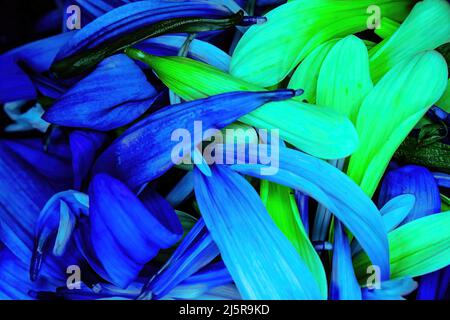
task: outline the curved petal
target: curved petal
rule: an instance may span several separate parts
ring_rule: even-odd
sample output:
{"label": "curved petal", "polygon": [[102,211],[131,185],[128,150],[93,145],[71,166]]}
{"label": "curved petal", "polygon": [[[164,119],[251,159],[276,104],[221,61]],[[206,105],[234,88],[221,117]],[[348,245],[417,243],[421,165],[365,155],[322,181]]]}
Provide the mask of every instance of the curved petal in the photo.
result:
{"label": "curved petal", "polygon": [[86,128],[103,131],[107,131],[128,124],[143,114],[151,105],[157,97],[157,92],[147,80],[145,75],[134,62],[125,55],[120,54],[104,59],[94,71],[70,89],[45,112],[43,119],[51,123],[63,126]]}
{"label": "curved petal", "polygon": [[[165,211],[165,220],[158,219],[158,214],[150,212],[144,204],[121,182],[105,174],[99,174],[94,177],[91,183],[89,192],[90,200],[90,210],[89,214],[91,242],[96,255],[113,282],[120,287],[125,287],[135,279],[143,266],[155,256],[161,248],[168,248],[177,242],[182,236],[182,228],[174,211]],[[155,197],[153,201],[161,201]]]}
{"label": "curved petal", "polygon": [[321,295],[317,284],[309,270],[292,245],[276,226],[265,209],[258,195],[252,187],[245,179],[224,166],[212,166],[212,177],[205,177],[195,168],[194,183],[198,204],[206,225],[219,249],[223,260],[244,299],[320,299]]}

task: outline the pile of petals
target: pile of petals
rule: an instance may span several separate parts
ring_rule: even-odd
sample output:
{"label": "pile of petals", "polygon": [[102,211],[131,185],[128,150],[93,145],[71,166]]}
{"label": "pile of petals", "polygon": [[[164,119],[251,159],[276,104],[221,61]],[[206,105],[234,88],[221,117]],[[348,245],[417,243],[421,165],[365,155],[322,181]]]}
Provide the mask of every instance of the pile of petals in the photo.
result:
{"label": "pile of petals", "polygon": [[0,99],[3,121],[0,143],[0,299],[206,299],[393,300],[402,299],[437,300],[450,299],[450,115],[450,87],[448,67],[450,60],[450,4],[445,0],[233,0],[154,0],[148,1],[76,0],[58,2],[40,21],[54,35],[10,49],[0,55]]}

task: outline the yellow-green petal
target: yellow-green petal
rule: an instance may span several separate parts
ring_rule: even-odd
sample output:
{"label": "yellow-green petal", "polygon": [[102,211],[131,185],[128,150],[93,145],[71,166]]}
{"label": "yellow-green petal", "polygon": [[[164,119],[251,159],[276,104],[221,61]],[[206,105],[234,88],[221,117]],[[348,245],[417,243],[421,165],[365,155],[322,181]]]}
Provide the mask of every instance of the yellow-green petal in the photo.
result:
{"label": "yellow-green petal", "polygon": [[366,30],[370,16],[367,12],[368,7],[375,5],[379,6],[383,16],[394,17],[401,20],[409,13],[411,0],[299,0],[286,3],[270,11],[266,16],[268,21],[264,24],[250,27],[240,40],[233,54],[230,69],[231,74],[246,81],[266,87],[279,83],[315,48],[328,40]]}
{"label": "yellow-green petal", "polygon": [[375,83],[397,63],[405,59],[410,59],[416,54],[423,51],[434,49],[450,41],[450,4],[445,0],[425,0],[416,4],[410,14],[392,36],[384,40],[369,51],[372,78]]}
{"label": "yellow-green petal", "polygon": [[363,41],[355,36],[350,35],[336,43],[324,60],[319,75],[317,85],[317,105],[325,106],[345,115],[355,124],[359,109],[363,100],[373,87],[369,71],[369,61],[367,49]]}
{"label": "yellow-green petal", "polygon": [[[266,104],[238,120],[252,126],[269,130],[278,129],[281,138],[300,149],[319,158],[330,159],[342,158],[352,153],[358,145],[358,139],[355,128],[347,118],[331,110],[300,102],[293,99]],[[261,91],[265,89],[236,78],[210,65],[184,57],[158,57],[145,54],[136,50],[127,52],[134,58],[140,59],[151,66],[158,76],[168,88],[185,100],[193,100],[228,92],[237,91]]]}
{"label": "yellow-green petal", "polygon": [[404,139],[429,108],[441,97],[447,84],[447,66],[443,57],[435,51],[427,51],[416,55],[411,59],[404,60],[389,71],[378,83],[363,101],[358,116],[356,126],[360,141],[360,146],[351,157],[348,170],[348,174],[368,195],[372,196],[391,157]]}
{"label": "yellow-green petal", "polygon": [[[404,225],[388,234],[390,255],[391,278],[410,277],[414,277],[430,273],[440,269],[450,264],[450,211],[440,213],[424,217]],[[367,276],[366,270],[370,263],[366,255],[363,253],[357,256],[354,260],[355,269],[360,279]]]}
{"label": "yellow-green petal", "polygon": [[261,180],[260,190],[261,198],[267,210],[278,227],[293,245],[313,275],[319,286],[323,299],[327,299],[327,281],[325,272],[321,261],[316,251],[311,243],[300,219],[300,215],[296,204],[292,189],[266,180]]}

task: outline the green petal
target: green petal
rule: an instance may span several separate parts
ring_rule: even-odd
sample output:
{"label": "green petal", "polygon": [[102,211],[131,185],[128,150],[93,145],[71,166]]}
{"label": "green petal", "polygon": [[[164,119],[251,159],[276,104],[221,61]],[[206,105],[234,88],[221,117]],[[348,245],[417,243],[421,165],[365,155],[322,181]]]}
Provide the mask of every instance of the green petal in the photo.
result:
{"label": "green petal", "polygon": [[382,17],[380,23],[379,27],[374,30],[375,34],[376,34],[383,39],[385,39],[391,37],[396,31],[400,26],[400,23],[399,23],[394,20],[390,19],[386,17]]}
{"label": "green petal", "polygon": [[388,71],[399,62],[405,59],[410,59],[416,54],[423,51],[434,49],[441,45],[450,41],[450,4],[445,0],[426,0],[416,4],[410,14],[393,35],[376,46],[369,52],[370,58],[372,79],[376,82]]}
{"label": "green petal", "polygon": [[357,120],[356,126],[361,143],[359,147],[350,160],[348,174],[368,195],[372,196],[390,159],[396,150],[414,126],[422,117],[430,106],[434,104],[443,93],[447,82],[447,66],[442,56],[434,51],[428,51],[419,54],[398,64],[383,77],[364,100],[361,106]]}
{"label": "green petal", "polygon": [[292,190],[290,188],[265,180],[261,180],[260,190],[261,198],[267,210],[278,227],[293,245],[313,275],[319,286],[324,299],[327,299],[327,281],[324,269],[321,261],[317,253],[311,243],[300,219],[300,215],[298,210]]}
{"label": "green petal", "polygon": [[[390,254],[391,278],[410,277],[418,276],[430,273],[440,269],[450,264],[450,211],[440,213],[424,217],[404,225],[388,234]],[[367,277],[366,268],[371,264],[363,252],[354,259],[354,263],[355,269],[360,278]]]}
{"label": "green petal", "polygon": [[383,16],[394,17],[401,19],[408,15],[410,0],[364,0],[360,1],[336,0],[299,0],[289,2],[274,9],[266,15],[268,21],[264,24],[250,27],[239,42],[233,54],[230,68],[231,74],[246,81],[266,87],[279,83],[315,48],[328,40],[352,34],[366,29],[369,16],[366,9],[372,5],[379,5]]}
{"label": "green petal", "polygon": [[450,113],[450,79],[447,84],[447,87],[444,93],[437,103],[435,104],[438,106],[442,109],[449,113]]}
{"label": "green petal", "polygon": [[328,107],[347,116],[355,124],[359,108],[363,100],[373,87],[369,71],[369,62],[367,49],[363,41],[355,36],[350,35],[340,41],[334,46],[326,57],[320,70],[317,86],[317,104]]}
{"label": "green petal", "polygon": [[301,96],[294,98],[300,102],[305,100],[309,103],[316,103],[316,95],[317,83],[321,66],[328,53],[338,40],[333,39],[333,40],[328,41],[314,49],[300,64],[294,73],[288,85],[288,88],[301,88],[305,91]]}
{"label": "green petal", "polygon": [[[256,128],[270,129],[279,129],[280,137],[291,144],[304,151],[320,158],[329,159],[341,158],[349,155],[356,149],[358,142],[357,134],[351,122],[345,117],[330,110],[312,105],[296,101],[291,99],[267,104],[238,120]],[[183,99],[188,100],[193,100],[232,91],[261,91],[265,89],[236,78],[212,66],[190,59],[182,57],[158,57],[145,54],[137,50],[128,50],[127,53],[132,57],[143,61],[151,66],[165,85]]]}

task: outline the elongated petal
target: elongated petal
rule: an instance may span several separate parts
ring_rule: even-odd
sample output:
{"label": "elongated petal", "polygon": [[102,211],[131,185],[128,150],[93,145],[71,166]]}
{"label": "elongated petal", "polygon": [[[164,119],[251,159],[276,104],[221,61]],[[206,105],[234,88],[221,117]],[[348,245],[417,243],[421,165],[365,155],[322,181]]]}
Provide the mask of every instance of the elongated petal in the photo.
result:
{"label": "elongated petal", "polygon": [[367,49],[362,40],[352,35],[337,42],[330,51],[323,62],[319,75],[317,83],[317,104],[328,107],[347,116],[355,124],[361,103],[373,86],[370,76],[369,69],[369,63]]}
{"label": "elongated petal", "polygon": [[[219,48],[207,42],[195,39],[189,44],[189,50],[187,54],[189,58],[204,62],[213,66],[223,71],[228,72],[231,57]],[[162,56],[176,56],[186,40],[186,37],[174,35],[167,35],[149,39],[136,45],[136,48],[153,55]]]}
{"label": "elongated petal", "polygon": [[446,188],[450,188],[450,175],[448,174],[438,172],[434,172],[433,175],[436,180],[436,182],[438,185],[438,186]]}
{"label": "elongated petal", "polygon": [[350,159],[348,171],[349,176],[357,182],[368,195],[372,196],[391,157],[410,131],[425,113],[430,106],[437,101],[444,91],[447,80],[447,66],[441,55],[433,51],[428,51],[416,55],[413,59],[409,59],[397,65],[384,76],[364,100],[358,116],[356,126],[361,143],[359,147]]}
{"label": "elongated petal", "polygon": [[143,288],[140,297],[141,299],[148,295],[155,299],[160,299],[170,292],[179,284],[206,265],[219,255],[219,250],[213,241],[209,232],[206,228],[203,219],[199,219],[197,223],[180,244],[170,259],[166,264]]}
{"label": "elongated petal", "polygon": [[416,197],[412,194],[401,194],[401,195],[394,197],[384,204],[380,211],[383,217],[383,221],[387,232],[390,232],[403,222],[408,215],[413,209],[416,202]]}
{"label": "elongated petal", "polygon": [[322,44],[309,53],[303,61],[302,61],[293,74],[288,85],[289,88],[301,88],[305,91],[302,96],[297,98],[297,100],[306,101],[310,103],[316,103],[316,97],[317,83],[321,67],[324,60],[333,46],[336,44],[337,40],[333,39]]}
{"label": "elongated petal", "polygon": [[[371,258],[372,262],[381,268],[381,279],[387,279],[389,275],[389,257],[387,236],[380,213],[372,202],[352,180],[339,170],[324,161],[291,149],[279,148],[279,159],[277,171],[269,171],[273,174],[268,175],[263,169],[272,169],[273,164],[251,164],[242,155],[238,155],[239,163],[248,163],[231,165],[233,169],[245,174],[275,182],[303,192],[315,199],[334,214],[351,232]],[[258,150],[249,150],[249,157],[258,158],[258,154],[271,154],[270,148],[264,149]]]}
{"label": "elongated petal", "polygon": [[[389,233],[389,239],[391,274],[392,279],[406,276],[413,277],[429,273],[440,269],[450,264],[450,234],[448,231],[450,228],[450,212],[445,212],[428,216],[412,221]],[[357,275],[361,276],[365,274],[366,267],[370,264],[364,254],[360,254],[354,260],[354,264]]]}
{"label": "elongated petal", "polygon": [[[372,5],[378,5],[383,15],[388,16],[395,15],[398,20],[406,16],[409,5],[408,1],[397,1],[375,0],[351,1],[315,0],[313,1],[291,1],[272,10],[266,16],[268,20],[266,24],[251,27],[244,35],[240,41],[233,55],[230,70],[233,75],[246,81],[266,87],[277,84],[282,80],[313,50],[318,46],[328,40],[365,30],[367,26],[368,15],[367,8]],[[339,15],[339,19],[334,18]]]}
{"label": "elongated petal", "polygon": [[[241,116],[257,108],[266,102],[287,99],[293,97],[296,93],[292,90],[282,90],[270,92],[234,92],[167,107],[142,120],[130,128],[111,145],[99,158],[94,169],[97,172],[107,172],[123,180],[132,188],[138,188],[144,183],[160,176],[170,168],[186,154],[190,154],[193,147],[198,145],[204,138],[204,130],[213,129],[219,129],[233,122]],[[200,125],[199,129],[195,129],[195,121]],[[180,153],[184,154],[179,160]],[[234,106],[241,105],[239,109]]]}
{"label": "elongated petal", "polygon": [[360,288],[353,269],[352,261],[349,243],[347,236],[344,231],[340,222],[336,219],[334,226],[334,237],[331,282],[330,295],[332,300],[361,300],[361,288]]}
{"label": "elongated petal", "polygon": [[300,219],[300,215],[293,194],[292,190],[284,186],[269,182],[266,180],[261,180],[261,198],[267,210],[278,227],[293,245],[307,265],[310,271],[313,275],[320,288],[323,300],[327,298],[327,282],[324,268],[320,259],[309,239],[307,235],[304,227]]}
{"label": "elongated petal", "polygon": [[195,168],[195,191],[200,209],[206,225],[218,247],[224,262],[244,299],[319,299],[321,295],[317,284],[309,270],[292,245],[276,226],[265,209],[256,192],[246,180],[226,167],[220,166],[212,166],[212,177],[205,177]]}
{"label": "elongated petal", "polygon": [[176,2],[165,0],[156,1],[139,1],[119,7],[101,16],[80,30],[58,54],[51,68],[52,71],[63,77],[86,71],[108,56],[117,53],[130,46],[146,39],[167,33],[186,32],[195,32],[228,28],[241,21],[243,16],[242,12],[233,15],[231,11],[225,6],[203,1]]}
{"label": "elongated petal", "polygon": [[[98,258],[114,283],[120,287],[125,287],[136,278],[142,267],[157,254],[160,248],[167,248],[176,243],[182,234],[182,229],[175,212],[165,211],[165,220],[158,219],[163,212],[151,213],[129,189],[119,181],[104,174],[95,175],[90,187],[90,210],[89,214],[92,245]],[[129,259],[123,261],[125,256]],[[154,201],[161,201],[161,198]]]}
{"label": "elongated petal", "polygon": [[[330,110],[291,100],[281,102],[269,103],[238,119],[245,123],[259,128],[280,130],[280,137],[300,149],[321,158],[334,159],[344,157],[354,151],[358,143],[358,139],[353,127],[348,119]],[[173,91],[185,100],[194,100],[221,93],[236,91],[260,91],[264,89],[231,76],[215,68],[193,60],[181,57],[170,57],[164,58],[146,55],[131,50],[127,53],[134,58],[144,61],[154,69],[162,81]]]}
{"label": "elongated petal", "polygon": [[422,51],[434,49],[445,43],[450,42],[450,25],[448,22],[450,19],[450,4],[445,0],[425,0],[416,4],[409,15],[392,36],[386,39],[369,51],[372,80],[376,82],[393,67],[403,60],[413,59],[414,55]]}
{"label": "elongated petal", "polygon": [[128,124],[143,114],[151,105],[156,98],[157,92],[147,80],[144,74],[133,61],[125,55],[121,54],[107,58],[99,64],[95,71],[79,82],[59,99],[43,116],[46,121],[63,126],[87,128],[96,130],[107,131]]}
{"label": "elongated petal", "polygon": [[22,69],[17,64],[18,61],[23,61],[36,72],[40,72],[47,71],[57,53],[74,33],[64,33],[45,39],[36,41],[8,52],[0,56],[0,70],[1,68],[0,79],[1,86],[0,93],[0,102],[3,103],[11,101],[26,99],[32,99],[36,97],[35,87],[30,79]]}
{"label": "elongated petal", "polygon": [[417,294],[416,299],[419,300],[445,300],[446,292],[450,286],[450,265],[440,270],[425,275],[421,277]]}
{"label": "elongated petal", "polygon": [[431,172],[427,169],[423,167],[413,165],[409,165],[392,171],[388,172],[385,177],[382,184],[379,197],[379,206],[383,206],[392,198],[402,194],[413,194],[416,200],[413,208],[406,218],[402,223],[406,223],[430,214],[440,212],[441,207],[441,203],[439,191],[437,184]]}

